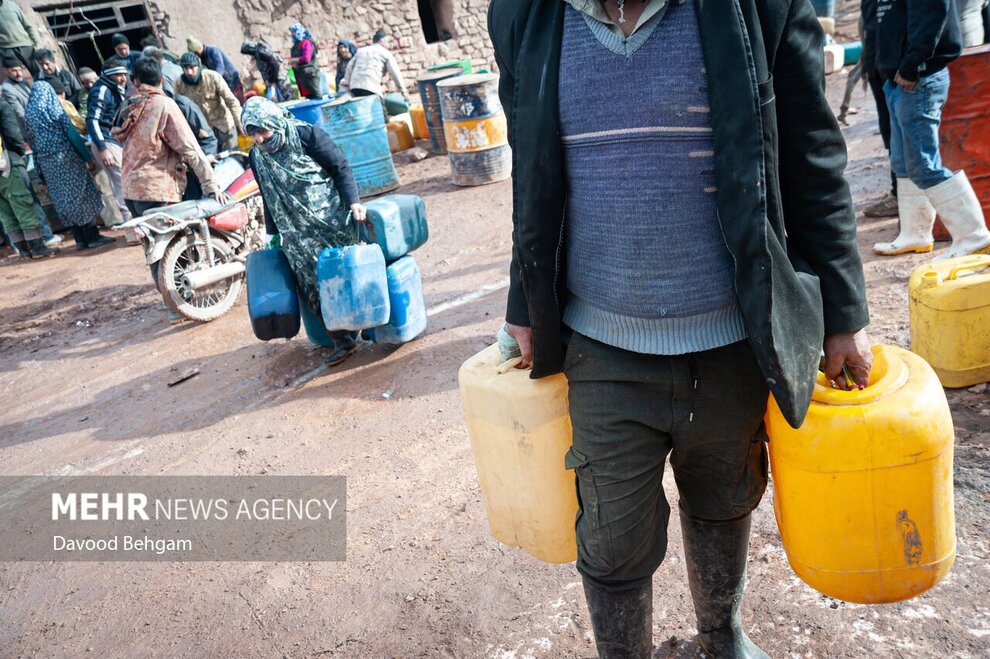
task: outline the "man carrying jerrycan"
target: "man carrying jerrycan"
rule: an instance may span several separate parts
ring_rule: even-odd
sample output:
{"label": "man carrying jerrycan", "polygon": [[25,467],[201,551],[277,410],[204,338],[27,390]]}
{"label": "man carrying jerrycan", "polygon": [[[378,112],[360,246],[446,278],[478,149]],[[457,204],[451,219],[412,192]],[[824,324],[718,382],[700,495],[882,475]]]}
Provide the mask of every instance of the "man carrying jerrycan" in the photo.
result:
{"label": "man carrying jerrycan", "polygon": [[[734,14],[712,0],[493,0],[488,25],[500,71],[500,97],[512,121],[514,228],[506,327],[535,379],[563,371],[568,380],[573,443],[565,464],[576,471],[578,561],[600,657],[649,657],[652,650],[653,575],[666,554],[669,511],[661,479],[668,453],[674,470],[687,569],[702,648],[713,657],[766,657],[742,630],[741,608],[752,514],[768,483],[763,419],[771,392],[791,426],[800,425],[807,412],[822,349],[826,375],[838,388],[864,387],[872,364],[864,283],[851,198],[842,174],[847,160],[843,140],[824,94],[821,29],[807,0],[753,0]],[[845,365],[856,382],[839,377]]]}

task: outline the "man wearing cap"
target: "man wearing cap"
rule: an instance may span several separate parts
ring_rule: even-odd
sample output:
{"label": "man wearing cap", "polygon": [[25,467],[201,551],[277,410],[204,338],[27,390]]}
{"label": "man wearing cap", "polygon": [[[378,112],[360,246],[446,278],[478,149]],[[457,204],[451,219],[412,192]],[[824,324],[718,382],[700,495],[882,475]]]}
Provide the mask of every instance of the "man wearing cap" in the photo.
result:
{"label": "man wearing cap", "polygon": [[141,57],[141,53],[131,52],[129,40],[127,36],[121,33],[115,33],[111,39],[111,43],[116,55],[112,57],[122,62],[129,73],[134,63]]}
{"label": "man wearing cap", "polygon": [[180,62],[183,72],[174,85],[174,91],[187,97],[199,106],[217,137],[218,147],[223,150],[236,148],[237,132],[243,132],[240,125],[241,106],[219,73],[204,67],[198,56],[190,51],[181,55]]}
{"label": "man wearing cap", "polygon": [[88,97],[86,122],[96,162],[106,173],[110,181],[116,205],[124,221],[131,219],[131,215],[124,201],[121,179],[121,171],[122,145],[111,133],[117,113],[124,98],[128,75],[127,67],[119,60],[112,58],[105,62],[101,76],[90,90]]}
{"label": "man wearing cap", "polygon": [[13,56],[36,77],[38,73],[38,66],[33,57],[35,47],[40,43],[39,35],[34,25],[29,22],[18,5],[11,0],[0,0],[0,57]]}
{"label": "man wearing cap", "polygon": [[383,29],[378,29],[373,38],[373,44],[358,49],[348,64],[340,88],[350,91],[353,96],[383,95],[384,91],[382,81],[386,72],[390,75],[400,93],[407,99],[406,84],[395,58],[388,49],[392,38]]}
{"label": "man wearing cap", "polygon": [[17,57],[7,54],[2,57],[2,64],[7,78],[0,85],[0,97],[11,105],[16,113],[19,122],[23,125],[25,111],[31,90],[31,85],[25,78],[25,68]]}
{"label": "man wearing cap", "polygon": [[187,39],[187,50],[198,57],[202,66],[216,72],[220,75],[239,102],[243,102],[243,86],[237,68],[233,62],[222,49],[214,45],[205,44],[190,35]]}
{"label": "man wearing cap", "polygon": [[37,79],[50,82],[57,78],[65,89],[65,98],[78,109],[83,92],[82,86],[77,78],[69,71],[57,65],[53,51],[46,49],[36,49],[34,56],[40,67],[40,72]]}

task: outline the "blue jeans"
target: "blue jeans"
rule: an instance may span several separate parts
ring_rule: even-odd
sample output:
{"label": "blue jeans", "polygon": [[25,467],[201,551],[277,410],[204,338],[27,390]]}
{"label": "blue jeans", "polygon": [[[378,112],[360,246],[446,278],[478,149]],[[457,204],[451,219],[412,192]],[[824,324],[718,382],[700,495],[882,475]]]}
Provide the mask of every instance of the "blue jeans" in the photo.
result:
{"label": "blue jeans", "polygon": [[890,149],[891,167],[897,178],[908,178],[922,190],[928,189],[952,177],[954,173],[943,165],[939,150],[939,128],[942,110],[947,97],[949,86],[949,74],[947,68],[936,73],[920,78],[915,89],[909,93],[888,79],[883,85],[890,115],[891,130]]}

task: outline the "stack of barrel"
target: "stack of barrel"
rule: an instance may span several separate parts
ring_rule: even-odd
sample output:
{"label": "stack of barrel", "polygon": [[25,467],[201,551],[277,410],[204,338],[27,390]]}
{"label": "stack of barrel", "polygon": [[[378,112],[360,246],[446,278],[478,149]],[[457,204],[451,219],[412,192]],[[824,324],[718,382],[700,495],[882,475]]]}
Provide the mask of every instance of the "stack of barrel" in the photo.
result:
{"label": "stack of barrel", "polygon": [[[951,84],[949,95],[943,109],[940,131],[940,150],[944,165],[953,171],[964,170],[982,204],[984,214],[990,226],[990,105],[987,101],[990,96],[990,44],[964,50],[961,57],[949,64]],[[949,239],[949,234],[940,220],[935,226],[935,237],[941,239]]]}
{"label": "stack of barrel", "polygon": [[439,92],[437,86],[439,82],[446,79],[463,75],[466,71],[461,67],[448,67],[434,70],[429,70],[417,79],[417,85],[428,129],[431,151],[440,154],[447,154],[447,146],[444,133]]}
{"label": "stack of barrel", "polygon": [[498,76],[490,73],[479,73],[444,79],[437,84],[446,143],[452,171],[452,180],[456,185],[471,186],[504,180],[511,175],[511,151],[508,143],[506,118],[498,96]]}

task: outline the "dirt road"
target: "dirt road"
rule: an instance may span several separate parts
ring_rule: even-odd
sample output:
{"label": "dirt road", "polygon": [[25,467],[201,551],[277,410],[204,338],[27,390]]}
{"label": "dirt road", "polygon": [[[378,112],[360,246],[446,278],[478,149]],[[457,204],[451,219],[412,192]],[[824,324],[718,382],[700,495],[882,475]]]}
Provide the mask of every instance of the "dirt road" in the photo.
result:
{"label": "dirt road", "polygon": [[[595,654],[581,588],[572,565],[547,565],[494,541],[488,533],[456,390],[456,368],[493,339],[504,305],[510,226],[510,184],[464,189],[452,187],[442,157],[401,166],[402,192],[420,194],[427,202],[432,237],[417,253],[431,314],[427,336],[397,349],[368,345],[343,366],[327,370],[304,338],[265,344],[253,339],[243,298],[230,314],[210,324],[168,327],[138,248],[120,245],[97,253],[67,252],[55,259],[28,263],[7,259],[0,263],[0,474],[341,474],[348,478],[348,560],[337,563],[0,563],[0,656],[472,657],[586,657]],[[866,607],[822,597],[797,579],[786,564],[768,495],[756,514],[744,616],[752,637],[774,657],[977,657],[990,655],[990,551],[987,530],[990,526],[990,394],[949,393],[957,429],[956,470],[958,557],[954,571],[931,592],[903,604]],[[907,277],[924,256],[878,261],[868,250],[873,241],[893,235],[897,220],[861,220],[861,239],[870,291],[874,341],[907,346]],[[678,532],[656,579],[655,638],[665,657],[699,656]],[[881,192],[887,175],[871,103],[858,91],[853,103],[865,106],[845,132],[850,146],[849,176],[858,208]],[[172,388],[166,382],[192,366],[201,374]],[[829,84],[834,95],[846,78],[834,75]]]}

